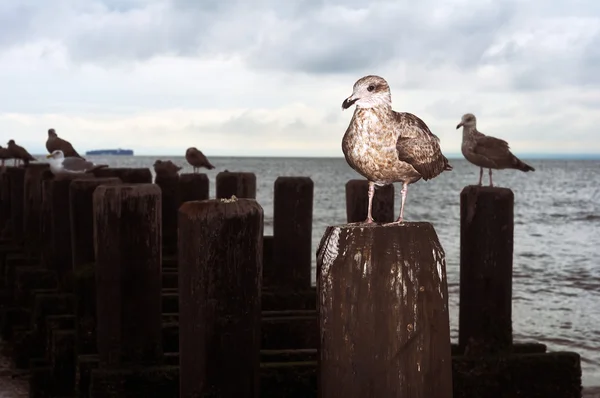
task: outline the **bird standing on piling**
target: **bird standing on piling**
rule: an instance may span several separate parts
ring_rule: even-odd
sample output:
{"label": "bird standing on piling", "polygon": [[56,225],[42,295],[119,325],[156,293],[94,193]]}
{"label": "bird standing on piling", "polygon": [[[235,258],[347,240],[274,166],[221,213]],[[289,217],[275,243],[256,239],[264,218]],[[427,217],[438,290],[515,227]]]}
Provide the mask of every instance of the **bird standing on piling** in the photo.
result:
{"label": "bird standing on piling", "polygon": [[109,167],[106,165],[96,165],[79,157],[65,157],[61,150],[56,150],[45,157],[49,159],[50,170],[54,175],[65,174],[75,174],[88,173],[100,168]]}
{"label": "bird standing on piling", "polygon": [[14,165],[16,166],[19,160],[23,161],[24,165],[28,165],[30,161],[36,161],[36,159],[24,148],[16,144],[14,140],[12,139],[8,141],[7,148],[12,158],[14,158]]}
{"label": "bird standing on piling", "polygon": [[170,160],[164,161],[160,160],[156,160],[153,165],[156,175],[176,175],[183,168],[176,165]]}
{"label": "bird standing on piling", "polygon": [[358,80],[354,85],[352,95],[343,101],[342,110],[356,104],[355,111],[342,141],[342,149],[349,166],[369,180],[367,223],[372,223],[372,203],[375,185],[380,186],[391,184],[395,182],[403,182],[400,215],[394,224],[402,222],[408,185],[421,179],[430,180],[445,171],[453,170],[447,159],[441,152],[438,137],[434,135],[420,118],[410,113],[392,111],[390,88],[386,80],[379,76],[369,75]]}
{"label": "bird standing on piling", "polygon": [[512,154],[506,141],[490,136],[488,136],[478,131],[476,125],[476,117],[470,113],[462,115],[461,121],[456,127],[456,129],[463,127],[463,132],[461,150],[464,157],[471,163],[480,167],[479,181],[478,185],[481,186],[483,177],[483,168],[489,168],[489,186],[493,188],[492,173],[492,169],[500,170],[503,169],[516,169],[524,172],[535,171],[535,169],[522,161]]}
{"label": "bird standing on piling", "polygon": [[46,146],[48,153],[52,153],[56,150],[61,150],[65,157],[78,157],[84,159],[73,147],[71,143],[57,136],[56,131],[52,128],[48,130],[48,137],[46,142]]}
{"label": "bird standing on piling", "polygon": [[204,154],[195,147],[191,147],[186,150],[185,157],[188,163],[193,166],[194,173],[196,173],[198,168],[204,167],[210,170],[215,168],[208,160]]}

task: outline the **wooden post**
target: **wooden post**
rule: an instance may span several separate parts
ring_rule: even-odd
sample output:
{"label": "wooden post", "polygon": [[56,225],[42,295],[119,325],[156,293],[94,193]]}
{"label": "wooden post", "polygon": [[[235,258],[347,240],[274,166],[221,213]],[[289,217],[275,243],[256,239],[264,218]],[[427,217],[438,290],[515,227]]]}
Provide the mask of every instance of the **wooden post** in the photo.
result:
{"label": "wooden post", "polygon": [[314,185],[312,180],[308,177],[278,177],[274,184],[274,222],[273,227],[274,247],[273,267],[265,270],[269,281],[272,286],[288,289],[307,289],[311,287],[312,233],[313,199]]}
{"label": "wooden post", "polygon": [[40,221],[40,237],[41,265],[48,270],[52,268],[51,264],[54,256],[53,241],[54,233],[52,229],[52,186],[54,178],[53,174],[49,170],[43,173],[41,184],[42,197],[42,201]]}
{"label": "wooden post", "polygon": [[78,175],[70,175],[57,175],[50,182],[49,194],[50,196],[50,241],[52,246],[49,251],[50,256],[48,266],[57,272],[59,287],[67,291],[71,291],[72,285],[73,268],[72,263],[71,234],[70,207],[70,199],[69,188],[72,181],[76,179],[88,178],[92,177],[84,174]]}
{"label": "wooden post", "polygon": [[0,168],[0,234],[4,235],[7,231],[7,229],[11,215],[11,209],[10,211],[11,202],[10,183],[8,170],[12,167],[6,167],[3,169]]}
{"label": "wooden post", "polygon": [[93,194],[97,187],[101,185],[116,185],[122,183],[120,179],[115,177],[103,178],[95,178],[91,175],[90,178],[76,180],[72,181],[69,188],[70,206],[71,239],[72,253],[72,264],[73,268],[76,272],[83,267],[89,265],[95,261],[94,244],[94,231]]}
{"label": "wooden post", "polygon": [[155,183],[160,187],[162,196],[162,235],[163,255],[169,255],[175,254],[177,249],[177,237],[178,233],[177,226],[178,209],[180,204],[179,193],[179,175],[156,175]]}
{"label": "wooden post", "polygon": [[96,353],[96,293],[95,270],[93,194],[96,188],[101,185],[116,185],[122,182],[117,178],[95,178],[91,175],[90,178],[72,181],[69,188],[70,202],[70,212],[72,259],[74,277],[73,286],[76,308],[75,318],[76,340],[76,351],[79,355]]}
{"label": "wooden post", "polygon": [[93,194],[96,271],[97,313],[97,343],[101,367],[117,367],[128,364],[152,364],[162,360],[161,310],[161,190],[156,184],[132,184],[130,185],[100,185]]}
{"label": "wooden post", "polygon": [[242,172],[231,172],[225,171],[223,172],[219,172],[216,177],[216,198],[230,198],[233,194],[238,198],[247,198],[256,199],[256,177],[254,173]]}
{"label": "wooden post", "polygon": [[432,225],[428,223],[405,223],[386,226],[359,224],[328,227],[317,252],[318,304],[321,334],[319,388],[321,398],[343,397],[348,398],[452,398],[452,373],[445,255]]}
{"label": "wooden post", "polygon": [[14,167],[7,170],[10,183],[10,198],[11,206],[10,204],[12,235],[13,241],[18,244],[22,244],[24,239],[23,222],[24,198],[24,188],[25,168]]}
{"label": "wooden post", "polygon": [[514,216],[514,194],[509,188],[466,186],[460,194],[461,218],[460,271],[459,345],[460,352],[473,355],[509,351],[512,344],[512,279]]}
{"label": "wooden post", "polygon": [[262,252],[263,226],[263,208],[253,199],[217,199],[184,203],[179,210],[179,242],[180,372],[180,397],[189,398],[201,396],[255,398],[259,397],[259,370]]}
{"label": "wooden post", "polygon": [[123,183],[128,184],[134,184],[139,183],[143,184],[152,183],[152,174],[149,168],[102,168],[94,171],[93,174],[97,177],[105,178],[112,177],[120,178]]}
{"label": "wooden post", "polygon": [[[368,181],[363,179],[354,179],[348,181],[345,186],[346,194],[346,206],[347,220],[349,223],[366,221],[368,209]],[[394,214],[394,186],[392,184],[385,186],[375,187],[375,192],[373,200],[372,216],[376,223],[389,223],[395,221]]]}
{"label": "wooden post", "polygon": [[186,173],[180,175],[179,181],[180,199],[181,203],[197,200],[205,200],[209,198],[209,179],[206,174],[194,173]]}
{"label": "wooden post", "polygon": [[41,217],[42,195],[42,178],[49,169],[49,164],[41,163],[43,164],[31,164],[26,168],[24,186],[24,204],[23,221],[24,235],[26,247],[29,254],[39,253],[40,241],[40,227]]}

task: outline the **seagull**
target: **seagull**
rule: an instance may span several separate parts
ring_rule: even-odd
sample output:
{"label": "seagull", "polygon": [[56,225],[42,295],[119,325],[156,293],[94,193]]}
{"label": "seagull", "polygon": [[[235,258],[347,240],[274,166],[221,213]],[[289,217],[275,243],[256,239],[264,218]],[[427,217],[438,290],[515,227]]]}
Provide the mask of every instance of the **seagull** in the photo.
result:
{"label": "seagull", "polygon": [[156,174],[161,176],[172,175],[177,175],[182,168],[176,165],[170,160],[164,161],[160,160],[156,160],[153,166]]}
{"label": "seagull", "polygon": [[50,169],[54,175],[67,174],[77,174],[88,173],[100,168],[108,167],[108,165],[96,165],[91,162],[82,159],[78,157],[65,157],[63,152],[60,150],[55,150],[45,157],[49,159]]}
{"label": "seagull", "polygon": [[54,129],[52,128],[48,130],[48,137],[46,143],[46,147],[49,154],[56,150],[61,150],[65,157],[78,157],[84,159],[73,147],[71,143],[63,139],[58,137]]}
{"label": "seagull", "polygon": [[355,105],[357,106],[342,141],[342,150],[349,166],[369,180],[368,201],[368,213],[365,223],[373,223],[372,212],[372,203],[375,187],[391,184],[395,182],[402,182],[400,215],[393,224],[403,223],[403,213],[409,184],[414,183],[421,179],[430,180],[443,172],[453,170],[447,159],[442,153],[439,144],[439,138],[433,134],[420,118],[410,113],[392,111],[390,88],[386,80],[379,76],[369,75],[359,79],[354,85],[352,95],[345,99],[342,104],[343,110]]}
{"label": "seagull", "polygon": [[8,141],[7,148],[11,156],[14,160],[15,167],[20,159],[26,165],[28,165],[30,161],[37,161],[26,149],[21,146],[17,145],[13,139]]}
{"label": "seagull", "polygon": [[204,167],[210,170],[215,168],[208,160],[204,154],[195,147],[191,147],[186,150],[185,157],[188,163],[193,166],[194,173],[196,173],[198,168]]}
{"label": "seagull", "polygon": [[492,173],[492,169],[500,170],[503,169],[517,169],[524,172],[535,171],[535,169],[522,161],[512,154],[506,141],[490,136],[488,136],[478,131],[476,125],[476,117],[470,113],[462,115],[461,121],[456,127],[456,129],[463,127],[463,133],[461,150],[464,157],[471,163],[480,167],[479,181],[478,185],[481,186],[483,177],[483,168],[489,168],[489,186],[493,188]]}

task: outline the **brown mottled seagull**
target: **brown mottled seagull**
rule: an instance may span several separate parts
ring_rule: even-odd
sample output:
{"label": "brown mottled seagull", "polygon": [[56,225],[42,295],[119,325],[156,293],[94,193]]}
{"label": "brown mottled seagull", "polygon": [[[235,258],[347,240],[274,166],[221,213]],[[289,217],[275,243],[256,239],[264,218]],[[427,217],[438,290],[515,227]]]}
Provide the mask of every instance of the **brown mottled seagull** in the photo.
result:
{"label": "brown mottled seagull", "polygon": [[391,93],[388,83],[381,76],[369,75],[357,80],[353,87],[353,93],[341,104],[344,110],[355,104],[357,106],[342,141],[342,149],[349,166],[369,180],[367,223],[372,223],[372,203],[375,187],[391,184],[395,182],[402,182],[400,215],[394,224],[402,223],[408,185],[416,182],[421,179],[430,180],[445,171],[453,170],[447,159],[441,152],[438,137],[434,135],[420,118],[410,113],[393,111],[391,103]]}
{"label": "brown mottled seagull", "polygon": [[214,169],[215,167],[211,164],[203,153],[194,147],[189,147],[186,151],[185,157],[188,163],[193,166],[194,173],[196,173],[198,168],[204,167],[208,169]]}
{"label": "brown mottled seagull", "polygon": [[75,150],[70,142],[63,139],[58,136],[53,128],[48,130],[48,137],[46,142],[46,146],[48,153],[52,153],[56,150],[61,150],[65,157],[78,157],[83,159],[83,157]]}
{"label": "brown mottled seagull", "polygon": [[531,171],[535,171],[535,169],[522,161],[510,152],[509,144],[505,141],[491,136],[488,136],[478,131],[476,125],[476,117],[470,113],[462,115],[461,121],[455,128],[463,127],[463,132],[461,150],[464,157],[471,163],[480,167],[479,181],[478,185],[481,186],[483,177],[483,168],[489,168],[489,186],[493,187],[492,174],[492,169],[517,169],[526,172]]}
{"label": "brown mottled seagull", "polygon": [[29,165],[29,161],[37,161],[26,149],[21,146],[17,145],[13,139],[8,141],[7,148],[9,152],[14,159],[15,165],[17,165],[17,163],[20,159],[25,165]]}
{"label": "brown mottled seagull", "polygon": [[176,165],[170,160],[164,161],[160,160],[156,160],[153,166],[156,174],[163,176],[172,175],[176,175],[183,168]]}

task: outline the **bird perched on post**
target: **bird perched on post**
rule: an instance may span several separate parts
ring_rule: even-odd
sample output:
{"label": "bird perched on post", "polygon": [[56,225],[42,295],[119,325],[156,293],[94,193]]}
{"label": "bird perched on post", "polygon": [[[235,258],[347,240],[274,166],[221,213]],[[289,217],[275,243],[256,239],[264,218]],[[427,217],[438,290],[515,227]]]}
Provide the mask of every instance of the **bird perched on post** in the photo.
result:
{"label": "bird perched on post", "polygon": [[166,176],[175,175],[183,168],[176,165],[170,160],[164,161],[160,160],[156,160],[153,165],[156,175]]}
{"label": "bird perched on post", "polygon": [[204,167],[208,169],[214,169],[215,167],[211,164],[203,153],[194,147],[189,147],[186,151],[185,157],[187,162],[193,166],[194,173],[196,173],[198,169]]}
{"label": "bird perched on post", "polygon": [[402,182],[400,215],[395,223],[402,223],[408,185],[421,179],[429,180],[452,168],[447,159],[441,152],[438,137],[434,135],[420,118],[410,113],[392,111],[390,88],[386,80],[379,76],[369,75],[360,79],[353,85],[353,94],[343,101],[342,110],[356,104],[355,111],[342,141],[342,150],[349,165],[369,181],[367,223],[372,223],[372,203],[375,186],[389,185],[395,182]]}
{"label": "bird perched on post", "polygon": [[65,157],[61,150],[56,150],[46,156],[49,160],[50,170],[54,175],[65,174],[76,174],[89,173],[100,168],[108,167],[108,165],[96,165],[79,157]]}
{"label": "bird perched on post", "polygon": [[65,157],[78,157],[84,159],[73,147],[71,143],[59,137],[58,136],[53,128],[48,130],[48,137],[46,143],[46,148],[50,154],[56,150],[61,150]]}
{"label": "bird perched on post", "polygon": [[476,117],[470,113],[462,115],[461,121],[456,127],[456,129],[463,127],[463,131],[461,151],[464,157],[471,163],[480,167],[479,181],[478,185],[481,186],[483,177],[483,168],[489,168],[489,186],[493,187],[492,174],[492,169],[516,169],[524,172],[535,171],[535,169],[522,161],[512,154],[506,141],[490,136],[488,136],[478,131],[476,125]]}
{"label": "bird perched on post", "polygon": [[14,163],[16,166],[20,159],[26,165],[28,165],[30,161],[37,161],[26,149],[21,146],[17,145],[13,139],[8,141],[7,148],[12,158],[14,158]]}
{"label": "bird perched on post", "polygon": [[12,158],[12,156],[7,148],[0,146],[0,158],[2,167],[6,166],[5,165],[5,161]]}

